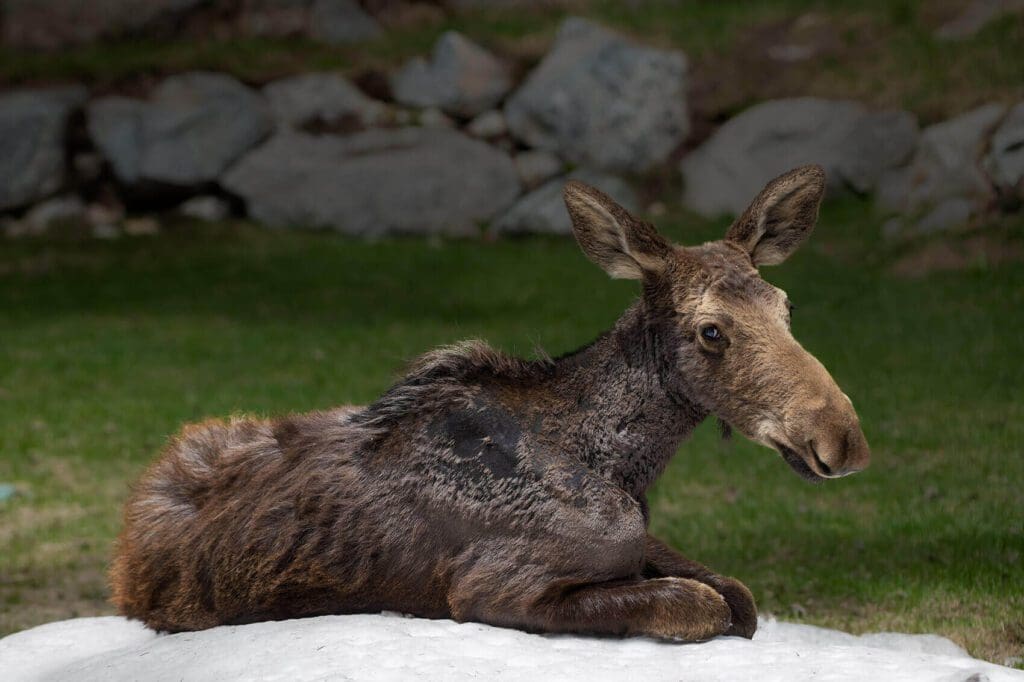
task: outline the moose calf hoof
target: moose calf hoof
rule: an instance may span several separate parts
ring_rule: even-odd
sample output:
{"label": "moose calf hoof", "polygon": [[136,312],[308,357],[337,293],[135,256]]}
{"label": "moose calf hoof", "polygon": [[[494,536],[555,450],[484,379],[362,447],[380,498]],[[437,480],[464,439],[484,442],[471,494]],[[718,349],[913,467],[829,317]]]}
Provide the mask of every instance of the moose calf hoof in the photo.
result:
{"label": "moose calf hoof", "polygon": [[731,626],[731,611],[723,595],[710,586],[700,582],[683,578],[668,577],[655,580],[659,582],[665,581],[667,590],[665,598],[664,609],[655,620],[652,634],[659,637],[689,642],[703,641],[725,633]]}
{"label": "moose calf hoof", "polygon": [[757,609],[755,601],[751,592],[744,584],[734,578],[721,578],[714,586],[724,598],[730,609],[732,625],[725,633],[726,635],[743,637],[751,639],[757,628]]}

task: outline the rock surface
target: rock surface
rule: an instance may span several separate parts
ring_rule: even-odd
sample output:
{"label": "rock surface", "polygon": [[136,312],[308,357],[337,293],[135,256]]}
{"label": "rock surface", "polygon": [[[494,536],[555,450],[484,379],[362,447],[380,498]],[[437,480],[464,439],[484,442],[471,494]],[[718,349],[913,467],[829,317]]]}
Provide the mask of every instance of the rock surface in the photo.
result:
{"label": "rock surface", "polygon": [[890,187],[879,193],[879,202],[884,208],[905,213],[913,213],[927,210],[943,202],[957,198],[966,200],[979,209],[993,201],[993,188],[982,168],[982,159],[990,136],[1005,114],[1006,107],[997,103],[978,108],[954,118],[925,128],[921,133],[917,149],[909,165],[890,178]]}
{"label": "rock surface", "polygon": [[23,216],[23,221],[32,229],[38,233],[42,233],[52,225],[60,222],[84,220],[86,212],[85,204],[78,196],[69,195],[50,198],[34,206]]}
{"label": "rock surface", "polygon": [[453,31],[448,31],[442,35],[436,44],[430,61],[418,57],[410,61],[392,77],[391,86],[395,100],[404,105],[423,108],[436,107],[450,114],[463,117],[472,117],[498,104],[512,86],[510,69],[506,64],[461,34]]}
{"label": "rock surface", "polygon": [[547,182],[540,187],[522,197],[505,213],[495,220],[490,231],[497,234],[541,234],[570,235],[572,231],[571,220],[563,200],[563,189],[566,182],[571,179],[579,180],[600,189],[628,210],[636,211],[639,203],[635,192],[625,181],[618,177],[595,171],[583,169]]}
{"label": "rock surface", "polygon": [[511,205],[521,189],[512,160],[491,146],[448,129],[406,128],[390,130],[371,130],[344,138],[325,136],[319,138],[299,133],[279,134],[241,160],[221,181],[227,188],[244,199],[252,218],[269,225],[327,228],[354,235],[371,236],[390,234],[473,234],[479,225]]}
{"label": "rock surface", "polygon": [[984,162],[984,168],[1004,199],[1024,200],[1024,101],[1012,108],[992,135],[989,145],[989,151]]}
{"label": "rock surface", "polygon": [[91,103],[88,110],[88,128],[93,141],[111,164],[118,179],[127,184],[154,182],[187,187],[215,180],[224,169],[246,151],[260,142],[272,128],[271,114],[263,98],[231,77],[221,74],[194,72],[168,78],[158,87],[149,101],[117,97],[102,98]]}
{"label": "rock surface", "polygon": [[231,208],[227,201],[217,196],[209,195],[202,195],[193,197],[182,203],[177,210],[183,216],[197,220],[208,222],[219,222],[230,216]]}
{"label": "rock surface", "polygon": [[515,136],[532,146],[555,152],[572,162],[613,172],[644,172],[665,161],[683,141],[689,130],[686,102],[687,59],[681,52],[660,50],[634,44],[612,31],[581,18],[569,18],[561,26],[554,47],[507,102],[505,110],[509,128]]}
{"label": "rock surface", "polygon": [[550,152],[535,150],[529,150],[518,153],[514,158],[514,162],[521,181],[528,190],[537,186],[561,173],[565,165],[557,156]]}
{"label": "rock surface", "polygon": [[264,87],[263,92],[269,103],[275,120],[279,127],[301,128],[305,126],[348,127],[363,128],[382,122],[387,118],[387,109],[385,105],[368,97],[342,76],[334,73],[309,73],[275,81]]}
{"label": "rock surface", "polygon": [[831,195],[848,189],[862,193],[874,189],[888,170],[904,164],[913,152],[918,136],[917,120],[909,113],[896,111],[870,112],[857,102],[811,98],[796,98],[769,101],[754,106],[729,120],[706,142],[683,159],[681,167],[684,178],[684,204],[703,215],[736,214],[742,211],[767,181],[786,171],[803,164],[816,163],[825,167]]}
{"label": "rock surface", "polygon": [[218,627],[199,632],[159,635],[135,622],[115,617],[79,619],[48,624],[0,639],[0,669],[5,670],[5,682],[37,680],[74,680],[78,682],[121,680],[221,682],[248,680],[464,680],[608,682],[629,678],[653,682],[689,680],[708,682],[751,680],[769,682],[820,679],[842,682],[849,680],[1021,682],[1024,673],[971,658],[952,642],[939,636],[878,633],[856,636],[839,631],[762,619],[753,640],[722,636],[705,643],[687,645],[641,638],[606,638],[575,636],[544,636],[479,624],[370,614],[311,618]]}
{"label": "rock surface", "polygon": [[475,117],[466,127],[466,132],[475,137],[486,139],[490,139],[502,136],[507,132],[507,125],[503,113],[498,110],[489,110]]}
{"label": "rock surface", "polygon": [[65,182],[65,135],[70,116],[86,99],[87,93],[84,88],[70,87],[41,90],[16,91],[0,96],[0,203],[0,210],[15,208],[43,198],[58,191]]}

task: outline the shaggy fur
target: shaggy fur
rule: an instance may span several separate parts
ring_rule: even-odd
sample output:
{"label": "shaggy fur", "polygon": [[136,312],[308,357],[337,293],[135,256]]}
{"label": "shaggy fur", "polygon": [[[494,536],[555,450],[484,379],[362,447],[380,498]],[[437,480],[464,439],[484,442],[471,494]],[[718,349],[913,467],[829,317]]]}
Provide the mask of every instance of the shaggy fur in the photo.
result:
{"label": "shaggy fur", "polygon": [[645,635],[694,641],[725,633],[751,637],[757,625],[754,599],[743,585],[687,559],[647,534],[646,492],[686,436],[710,413],[754,439],[776,448],[801,475],[818,480],[865,467],[869,454],[852,407],[824,369],[791,338],[785,295],[760,279],[753,264],[759,254],[788,255],[811,230],[824,181],[820,169],[801,169],[770,184],[726,240],[693,248],[675,247],[598,191],[574,182],[565,191],[577,238],[586,254],[613,275],[641,279],[644,293],[607,334],[575,353],[554,360],[520,361],[475,340],[434,351],[415,361],[408,375],[367,408],[344,408],[271,420],[210,421],[185,427],[142,478],[129,502],[111,573],[114,601],[121,612],[159,630],[178,631],[271,619],[388,610],[544,631]]}

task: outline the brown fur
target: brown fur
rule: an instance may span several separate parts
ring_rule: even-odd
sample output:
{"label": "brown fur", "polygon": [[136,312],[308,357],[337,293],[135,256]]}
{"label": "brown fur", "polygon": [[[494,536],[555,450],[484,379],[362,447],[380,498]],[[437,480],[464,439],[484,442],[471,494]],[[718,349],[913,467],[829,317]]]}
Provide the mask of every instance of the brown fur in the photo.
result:
{"label": "brown fur", "polygon": [[[186,426],[140,480],[127,506],[111,574],[114,601],[122,613],[163,631],[193,630],[223,624],[327,614],[396,610],[423,616],[472,620],[535,631],[646,635],[694,641],[725,633],[751,637],[757,625],[754,599],[743,585],[684,557],[647,534],[646,491],[690,432],[709,414],[779,451],[798,472],[811,479],[841,475],[865,467],[869,454],[852,407],[824,369],[790,336],[785,295],[759,278],[754,263],[781,261],[811,232],[823,186],[821,170],[810,167],[773,181],[722,241],[691,248],[674,246],[601,193],[575,182],[566,187],[566,199],[583,252],[614,276],[641,279],[644,294],[606,335],[581,350],[556,360],[520,361],[474,341],[434,351],[414,363],[408,375],[371,405],[268,420],[238,418]],[[721,336],[704,337],[710,324]]]}

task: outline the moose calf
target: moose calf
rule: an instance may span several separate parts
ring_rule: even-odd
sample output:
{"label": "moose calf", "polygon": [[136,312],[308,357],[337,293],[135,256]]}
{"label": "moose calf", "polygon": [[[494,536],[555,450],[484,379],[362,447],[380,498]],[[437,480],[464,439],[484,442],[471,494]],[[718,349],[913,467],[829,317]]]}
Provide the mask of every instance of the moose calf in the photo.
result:
{"label": "moose calf", "polygon": [[386,610],[539,631],[641,635],[698,642],[724,633],[752,637],[756,627],[756,603],[746,586],[686,558],[648,534],[647,490],[692,430],[710,414],[780,454],[797,473],[810,480],[839,477],[865,468],[870,454],[852,404],[820,363],[793,340],[787,294],[759,278],[757,267],[783,262],[812,231],[825,186],[822,168],[808,165],[771,181],[721,240],[694,247],[675,246],[596,189],[571,181],[564,190],[575,236],[584,253],[613,277],[640,280],[643,293],[611,330],[586,347],[554,360],[521,361],[474,341],[436,350],[416,360],[408,375],[367,408],[342,408],[271,420],[210,421],[185,427],[142,478],[128,504],[111,572],[114,601],[122,613],[161,631],[180,631],[265,620]]}

